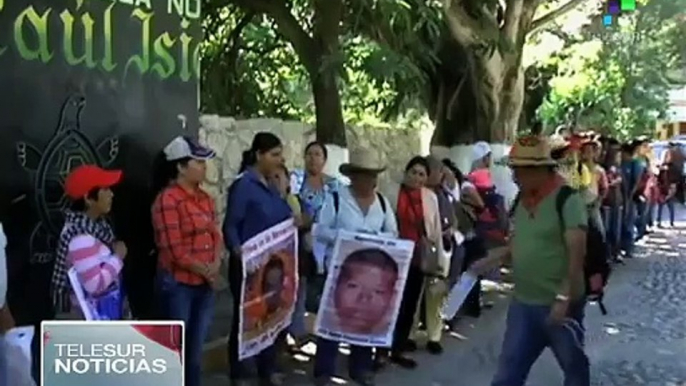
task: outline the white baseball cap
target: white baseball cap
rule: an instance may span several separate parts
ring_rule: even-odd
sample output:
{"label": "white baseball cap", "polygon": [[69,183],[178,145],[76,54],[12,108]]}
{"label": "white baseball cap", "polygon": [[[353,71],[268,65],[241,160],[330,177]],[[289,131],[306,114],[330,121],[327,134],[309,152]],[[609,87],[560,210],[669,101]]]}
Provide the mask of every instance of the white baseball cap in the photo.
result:
{"label": "white baseball cap", "polygon": [[492,150],[489,144],[483,141],[479,141],[473,145],[472,156],[472,161],[474,162],[480,160],[486,156],[492,153]]}
{"label": "white baseball cap", "polygon": [[164,149],[164,153],[167,160],[172,161],[186,158],[190,158],[200,160],[207,160],[215,157],[215,151],[207,147],[200,145],[198,141],[188,136],[176,136]]}

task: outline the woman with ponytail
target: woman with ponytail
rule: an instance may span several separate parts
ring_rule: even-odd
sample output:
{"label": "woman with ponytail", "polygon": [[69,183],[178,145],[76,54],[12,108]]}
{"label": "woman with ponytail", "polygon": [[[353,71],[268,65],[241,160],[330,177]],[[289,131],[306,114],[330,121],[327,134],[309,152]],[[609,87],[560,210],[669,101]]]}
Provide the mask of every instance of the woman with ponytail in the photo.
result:
{"label": "woman with ponytail", "polygon": [[[229,282],[234,302],[233,318],[228,347],[230,378],[233,385],[251,385],[247,360],[239,361],[238,344],[241,290],[244,275],[241,248],[242,244],[259,233],[292,217],[293,213],[289,205],[275,188],[268,183],[268,178],[281,169],[284,161],[282,152],[283,148],[281,140],[270,132],[259,132],[254,137],[251,148],[244,152],[239,172],[241,175],[229,189],[227,208],[223,226],[224,238],[227,248],[230,252],[229,267]],[[280,384],[281,380],[276,371],[277,350],[274,345],[264,349],[254,357],[260,384],[264,386]]]}

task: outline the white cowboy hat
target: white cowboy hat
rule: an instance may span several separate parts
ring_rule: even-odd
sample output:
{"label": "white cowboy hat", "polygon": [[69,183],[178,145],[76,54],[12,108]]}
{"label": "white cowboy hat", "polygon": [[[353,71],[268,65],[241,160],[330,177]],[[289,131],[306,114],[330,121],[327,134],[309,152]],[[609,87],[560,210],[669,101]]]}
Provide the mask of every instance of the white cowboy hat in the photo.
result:
{"label": "white cowboy hat", "polygon": [[378,173],[385,171],[386,167],[381,161],[377,153],[371,151],[366,149],[358,149],[350,152],[349,162],[340,165],[339,169],[340,173],[347,176],[355,172]]}
{"label": "white cowboy hat", "polygon": [[558,164],[551,156],[551,149],[549,141],[546,137],[533,135],[522,137],[517,139],[512,148],[509,155],[509,167],[525,167],[548,166],[554,166]]}

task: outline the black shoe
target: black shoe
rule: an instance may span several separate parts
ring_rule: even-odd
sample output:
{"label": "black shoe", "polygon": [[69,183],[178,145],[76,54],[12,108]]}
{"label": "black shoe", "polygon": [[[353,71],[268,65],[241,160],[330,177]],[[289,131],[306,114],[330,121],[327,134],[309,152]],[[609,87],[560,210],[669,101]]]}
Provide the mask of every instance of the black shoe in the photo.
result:
{"label": "black shoe", "polygon": [[417,367],[417,363],[415,360],[400,354],[393,354],[395,355],[391,355],[390,360],[392,363],[396,364],[401,367],[407,369],[413,369]]}
{"label": "black shoe", "polygon": [[374,372],[377,372],[382,370],[387,366],[388,362],[388,356],[384,355],[379,355],[378,352],[374,359],[373,368]]}
{"label": "black shoe", "polygon": [[375,386],[375,383],[373,374],[365,374],[367,375],[356,377],[351,377],[351,380],[356,384],[360,386]]}
{"label": "black shoe", "polygon": [[418,347],[416,342],[414,340],[408,339],[405,344],[404,347],[404,351],[407,352],[413,352],[417,351]]}
{"label": "black shoe", "polygon": [[429,353],[435,355],[439,355],[443,353],[443,349],[442,345],[438,342],[433,342],[431,341],[427,343],[426,348]]}

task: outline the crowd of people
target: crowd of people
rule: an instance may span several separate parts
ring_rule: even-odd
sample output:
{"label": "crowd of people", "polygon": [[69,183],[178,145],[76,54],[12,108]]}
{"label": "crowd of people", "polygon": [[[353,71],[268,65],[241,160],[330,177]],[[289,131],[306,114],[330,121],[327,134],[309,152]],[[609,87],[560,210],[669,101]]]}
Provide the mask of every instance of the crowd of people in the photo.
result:
{"label": "crowd of people", "polygon": [[[501,359],[492,386],[524,386],[530,368],[546,346],[553,350],[565,374],[565,386],[589,386],[589,363],[582,346],[584,309],[589,295],[601,296],[609,271],[590,267],[590,242],[601,257],[620,261],[632,257],[635,243],[657,226],[674,226],[674,204],[683,200],[683,155],[677,143],[672,145],[660,163],[653,159],[648,140],[642,137],[626,143],[589,133],[547,137],[532,135],[517,139],[507,160],[520,191],[511,207],[498,192],[490,172],[494,160],[488,143],[474,144],[471,169],[463,172],[450,160],[418,155],[408,161],[401,186],[393,200],[378,191],[378,176],[387,169],[373,149],[355,149],[340,170],[346,181],[324,174],[328,148],[316,141],[304,148],[304,169],[289,171],[285,166],[282,141],[272,133],[259,132],[243,155],[239,174],[228,190],[225,219],[217,218],[213,198],[202,189],[207,162],[215,153],[188,137],[176,137],[162,150],[155,172],[156,195],[151,212],[157,256],[156,286],[161,318],[186,322],[186,386],[201,385],[202,351],[214,313],[215,289],[222,287],[222,259],[228,251],[228,283],[233,299],[241,299],[243,271],[241,246],[258,233],[291,218],[298,228],[301,242],[298,254],[299,286],[292,321],[279,340],[248,360],[238,360],[240,302],[235,300],[228,346],[230,380],[237,385],[249,385],[256,379],[261,386],[282,384],[284,366],[278,359],[286,352],[296,351],[311,338],[305,322],[306,312],[316,312],[338,230],[344,230],[414,240],[415,249],[407,276],[390,347],[351,346],[348,367],[349,378],[361,386],[374,385],[374,374],[390,363],[411,370],[419,365],[412,353],[419,349],[421,331],[427,338],[423,350],[441,356],[443,329],[456,327],[457,317],[480,317],[484,305],[479,281],[473,288],[455,319],[444,320],[441,311],[449,292],[466,270],[482,278],[505,266],[511,267],[515,294],[509,309]],[[121,272],[126,262],[127,250],[106,219],[115,198],[112,189],[122,178],[124,173],[84,164],[71,172],[63,188],[71,203],[56,253],[52,284],[56,318],[84,319],[74,299],[67,272],[74,271],[93,308],[113,319],[131,318],[125,308],[111,307],[120,295]],[[336,371],[339,342],[319,337],[312,373],[316,385],[329,385]],[[13,326],[10,310],[4,302],[5,283],[4,262],[0,264],[0,336]],[[449,256],[448,264],[432,264],[437,250]],[[0,385],[3,380],[3,352],[0,338]],[[667,224],[662,222],[665,206],[669,215]],[[295,343],[287,348],[286,335]],[[601,238],[590,237],[593,228]],[[4,250],[4,234],[0,246]]]}

